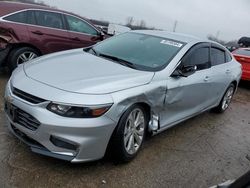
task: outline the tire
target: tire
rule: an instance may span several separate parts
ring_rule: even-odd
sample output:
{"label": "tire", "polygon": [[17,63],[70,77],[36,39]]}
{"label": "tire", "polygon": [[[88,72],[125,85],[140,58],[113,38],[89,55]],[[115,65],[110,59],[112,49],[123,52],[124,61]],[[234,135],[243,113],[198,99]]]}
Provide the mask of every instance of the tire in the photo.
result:
{"label": "tire", "polygon": [[8,57],[8,68],[9,68],[11,72],[20,64],[33,59],[39,56],[40,55],[38,51],[32,48],[28,47],[19,47],[21,48],[16,48],[11,51]]}
{"label": "tire", "polygon": [[219,105],[212,110],[217,113],[221,113],[225,112],[228,108],[230,104],[234,94],[236,87],[233,83],[227,88],[227,89],[221,100]]}
{"label": "tire", "polygon": [[[115,130],[111,139],[111,147],[112,157],[116,160],[114,161],[122,163],[129,162],[136,157],[142,146],[146,133],[148,122],[148,117],[146,112],[144,108],[139,105],[133,105],[123,114]],[[138,112],[140,112],[141,116],[141,122],[142,122],[136,129],[131,118],[133,114],[138,115],[134,117],[139,116]],[[141,142],[138,142],[138,135],[140,139],[141,137]],[[130,143],[132,147],[129,147]],[[131,128],[129,128],[130,126],[131,124]],[[137,136],[134,135],[136,134]],[[135,146],[138,145],[137,147]]]}

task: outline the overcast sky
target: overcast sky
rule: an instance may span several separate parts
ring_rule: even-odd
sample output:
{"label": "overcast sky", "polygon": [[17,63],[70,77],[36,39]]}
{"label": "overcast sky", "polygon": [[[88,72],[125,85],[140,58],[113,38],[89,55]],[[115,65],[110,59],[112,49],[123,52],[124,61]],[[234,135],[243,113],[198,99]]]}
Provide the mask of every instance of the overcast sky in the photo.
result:
{"label": "overcast sky", "polygon": [[143,19],[146,21],[147,26],[152,26],[161,29],[172,31],[175,21],[178,21],[176,32],[186,33],[202,37],[207,37],[208,34],[219,35],[219,38],[225,40],[231,40],[238,39],[242,36],[250,36],[250,0],[44,0],[45,3],[68,11],[73,12],[88,18],[100,19],[109,21],[115,23],[126,23],[126,18],[131,16],[139,21]]}

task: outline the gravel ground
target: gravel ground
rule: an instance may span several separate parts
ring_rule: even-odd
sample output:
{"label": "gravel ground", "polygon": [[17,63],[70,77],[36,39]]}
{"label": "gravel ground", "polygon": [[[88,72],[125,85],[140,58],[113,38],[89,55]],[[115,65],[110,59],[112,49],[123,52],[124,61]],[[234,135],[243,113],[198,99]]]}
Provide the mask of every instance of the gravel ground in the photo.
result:
{"label": "gravel ground", "polygon": [[[224,181],[228,179],[235,179],[250,170],[250,82],[243,82],[240,86],[231,106],[226,113],[219,115],[209,112],[204,113],[162,133],[147,140],[144,145],[143,149],[135,160],[128,164],[122,165],[114,164],[111,159],[106,158],[95,162],[84,164],[72,164],[62,161],[38,155],[31,152],[28,147],[19,141],[10,134],[6,127],[6,122],[3,110],[3,101],[1,96],[0,117],[0,187],[71,187],[82,187],[86,188],[91,187],[169,187],[208,187]],[[0,95],[3,96],[4,88],[9,76],[8,74],[4,72],[0,74]]]}

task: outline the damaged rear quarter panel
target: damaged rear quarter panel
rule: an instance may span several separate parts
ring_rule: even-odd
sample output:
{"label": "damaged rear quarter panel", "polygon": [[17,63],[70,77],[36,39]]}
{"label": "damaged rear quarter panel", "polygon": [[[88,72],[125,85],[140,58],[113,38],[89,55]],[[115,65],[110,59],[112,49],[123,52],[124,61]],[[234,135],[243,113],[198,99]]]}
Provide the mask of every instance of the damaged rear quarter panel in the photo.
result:
{"label": "damaged rear quarter panel", "polygon": [[1,28],[1,25],[0,27],[0,50],[3,49],[5,49],[10,41],[11,41],[11,37],[5,29]]}
{"label": "damaged rear quarter panel", "polygon": [[5,41],[9,44],[23,43],[27,43],[28,40],[29,42],[29,35],[27,31],[27,26],[23,24],[18,23],[6,22],[8,23],[3,22],[2,23],[0,18],[0,39],[4,40]]}
{"label": "damaged rear quarter panel", "polygon": [[13,39],[13,37],[11,33],[10,29],[6,29],[4,24],[0,22],[0,39],[1,43],[6,42],[4,43],[8,43],[12,41]]}
{"label": "damaged rear quarter panel", "polygon": [[0,36],[0,50],[5,49],[7,47],[8,43],[4,38],[2,38],[1,34]]}

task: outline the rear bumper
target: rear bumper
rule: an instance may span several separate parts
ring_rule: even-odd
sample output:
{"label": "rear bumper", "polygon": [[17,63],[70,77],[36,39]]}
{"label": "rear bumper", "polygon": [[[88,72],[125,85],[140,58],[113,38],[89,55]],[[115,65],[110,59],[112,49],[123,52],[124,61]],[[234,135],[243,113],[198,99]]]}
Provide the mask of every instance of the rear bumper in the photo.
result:
{"label": "rear bumper", "polygon": [[242,78],[240,79],[250,81],[250,70],[243,70],[242,74]]}

